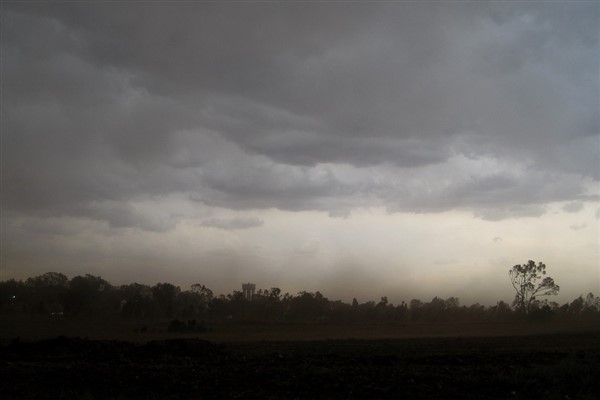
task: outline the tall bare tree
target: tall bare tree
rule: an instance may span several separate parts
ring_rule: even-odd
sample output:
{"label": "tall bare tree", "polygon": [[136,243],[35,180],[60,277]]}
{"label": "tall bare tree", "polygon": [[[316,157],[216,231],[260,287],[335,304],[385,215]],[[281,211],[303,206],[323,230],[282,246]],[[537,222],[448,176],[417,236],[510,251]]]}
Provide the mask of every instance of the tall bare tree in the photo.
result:
{"label": "tall bare tree", "polygon": [[[515,298],[512,305],[518,310],[526,313],[530,312],[532,305],[536,302],[538,297],[553,295],[557,294],[560,288],[551,277],[544,277],[546,274],[546,265],[541,262],[537,264],[531,259],[526,264],[513,266],[509,273],[512,285],[516,292]],[[537,282],[541,279],[541,282]]]}

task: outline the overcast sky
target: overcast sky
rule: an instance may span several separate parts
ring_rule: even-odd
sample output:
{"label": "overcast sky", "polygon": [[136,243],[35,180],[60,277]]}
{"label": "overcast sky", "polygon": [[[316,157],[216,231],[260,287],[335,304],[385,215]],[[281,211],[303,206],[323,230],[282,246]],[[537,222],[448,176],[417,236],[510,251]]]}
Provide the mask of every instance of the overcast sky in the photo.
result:
{"label": "overcast sky", "polygon": [[99,275],[115,284],[171,282],[186,288],[199,281],[219,293],[239,290],[242,281],[256,282],[259,288],[281,287],[283,291],[319,290],[330,298],[369,300],[385,295],[392,301],[457,296],[465,303],[513,300],[507,269],[530,259],[545,262],[562,291],[557,300],[564,302],[591,291],[600,296],[600,231],[599,2],[373,2],[207,3],[185,2],[1,2],[2,127],[2,279],[20,279],[50,271]]}

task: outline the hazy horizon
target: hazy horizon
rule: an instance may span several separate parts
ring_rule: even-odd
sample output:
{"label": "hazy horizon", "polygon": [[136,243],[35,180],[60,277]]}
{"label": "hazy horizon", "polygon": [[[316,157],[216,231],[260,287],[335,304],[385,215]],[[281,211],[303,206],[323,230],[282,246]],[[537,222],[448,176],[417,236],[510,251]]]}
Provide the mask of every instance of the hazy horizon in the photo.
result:
{"label": "hazy horizon", "polygon": [[590,292],[600,296],[600,4],[596,2],[425,2],[277,3],[111,2],[1,2],[1,100],[2,202],[0,280],[23,279],[53,270],[70,276],[96,274],[114,284],[170,282],[186,289],[199,282],[221,294],[240,289],[241,282],[255,282],[259,289],[279,287],[285,292],[320,291],[331,299],[369,301],[385,296],[392,302],[455,296],[464,304],[512,301],[514,294],[508,275],[509,267],[532,260],[544,262],[561,290],[552,300],[563,303]]}

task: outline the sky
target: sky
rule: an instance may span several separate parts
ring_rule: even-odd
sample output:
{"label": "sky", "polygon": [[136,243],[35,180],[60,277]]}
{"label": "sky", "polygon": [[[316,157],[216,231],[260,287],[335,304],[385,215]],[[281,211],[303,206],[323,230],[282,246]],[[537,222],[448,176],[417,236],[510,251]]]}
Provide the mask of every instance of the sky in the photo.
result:
{"label": "sky", "polygon": [[171,282],[185,289],[199,282],[222,294],[241,289],[241,282],[255,282],[258,288],[280,287],[284,292],[319,291],[331,299],[368,301],[385,295],[392,302],[455,296],[464,304],[511,301],[514,295],[507,270],[530,259],[543,262],[562,291],[554,300],[565,302],[590,292],[600,296],[600,4],[594,2],[301,2],[1,2],[1,56],[2,222],[0,279],[23,279],[50,271],[74,275],[97,274],[114,284]]}

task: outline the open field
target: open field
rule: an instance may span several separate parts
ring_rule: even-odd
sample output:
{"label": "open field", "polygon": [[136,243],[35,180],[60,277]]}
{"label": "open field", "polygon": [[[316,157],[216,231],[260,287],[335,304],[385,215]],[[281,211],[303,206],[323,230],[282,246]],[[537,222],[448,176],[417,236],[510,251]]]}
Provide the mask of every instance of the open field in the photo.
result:
{"label": "open field", "polygon": [[142,345],[116,341],[91,341],[62,338],[41,342],[4,346],[1,351],[1,392],[9,398],[105,398],[128,399],[199,398],[365,398],[461,398],[484,399],[508,398],[593,399],[600,393],[600,343],[597,335],[550,335],[544,336],[481,338],[446,338],[369,341],[261,342],[237,344],[217,344],[191,339],[152,342]]}
{"label": "open field", "polygon": [[44,317],[17,316],[3,316],[0,326],[0,344],[9,342],[18,337],[22,341],[32,341],[64,336],[103,340],[114,339],[141,343],[153,340],[161,340],[177,338],[192,338],[196,337],[213,342],[291,341],[351,339],[365,339],[369,340],[432,337],[457,337],[517,336],[585,332],[597,332],[600,336],[600,321],[596,322],[585,321],[557,322],[524,321],[512,323],[416,323],[405,324],[329,323],[259,322],[248,321],[244,322],[214,323],[210,322],[206,323],[207,331],[199,333],[180,333],[176,334],[168,332],[169,320],[164,320],[80,319]]}
{"label": "open field", "polygon": [[[239,341],[232,341],[234,330],[231,326],[230,337],[218,336],[214,331],[198,337],[222,340],[188,338],[160,333],[137,336],[137,342],[116,340],[97,340],[62,337],[33,342],[13,341],[0,347],[0,393],[7,398],[159,399],[174,398],[221,399],[225,398],[300,399],[364,399],[393,398],[438,399],[447,398],[476,399],[596,399],[600,389],[600,336],[597,331],[511,336],[494,335],[454,337],[447,330],[434,337],[379,339],[314,340],[309,336],[299,340],[290,340],[294,335],[280,331],[275,340],[259,340],[257,336],[238,336]],[[348,336],[369,331],[365,326],[344,333]],[[296,326],[297,335],[306,334],[308,326]],[[319,331],[313,325],[314,335],[327,333],[327,329]],[[164,337],[159,340],[146,341],[153,335]],[[371,326],[372,335],[384,332]],[[254,325],[245,325],[252,331],[261,331]],[[244,325],[235,325],[236,329],[243,330]]]}

